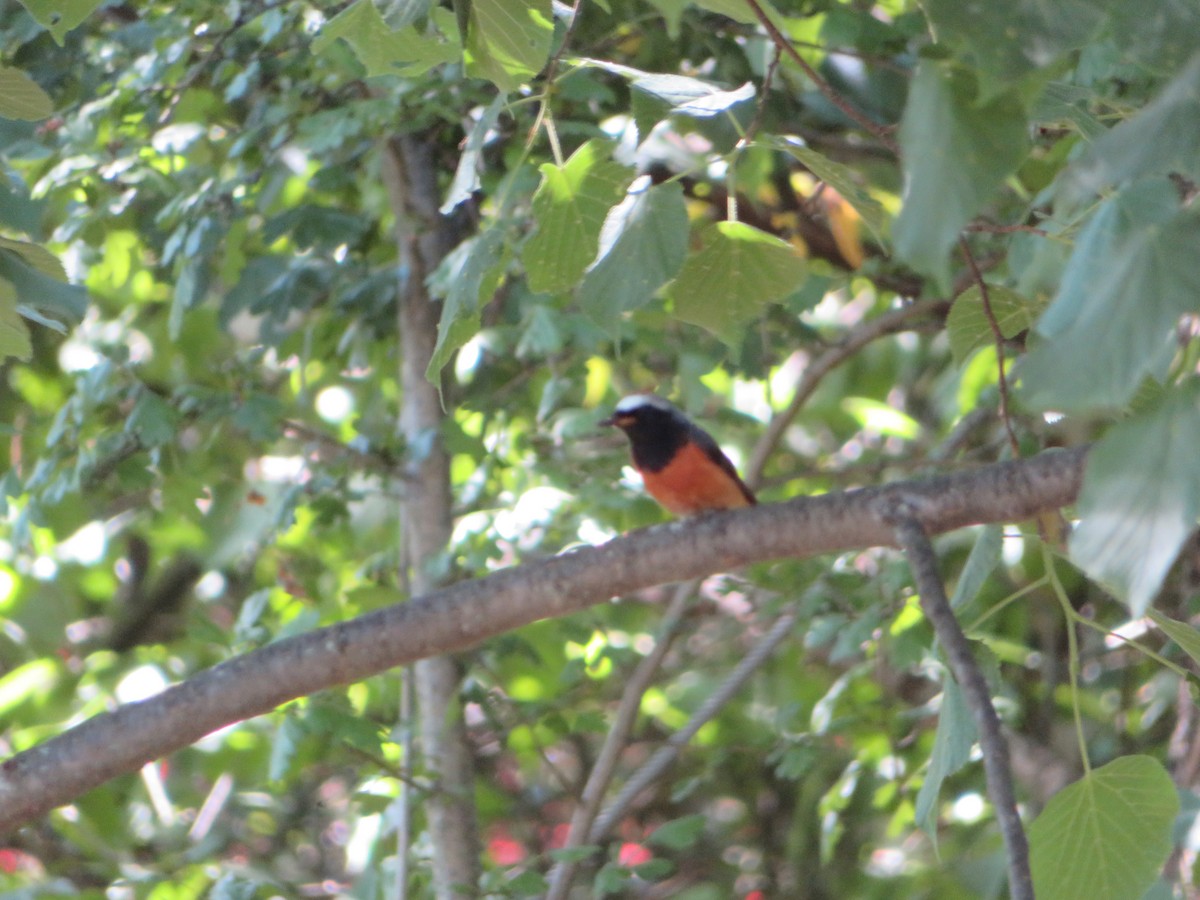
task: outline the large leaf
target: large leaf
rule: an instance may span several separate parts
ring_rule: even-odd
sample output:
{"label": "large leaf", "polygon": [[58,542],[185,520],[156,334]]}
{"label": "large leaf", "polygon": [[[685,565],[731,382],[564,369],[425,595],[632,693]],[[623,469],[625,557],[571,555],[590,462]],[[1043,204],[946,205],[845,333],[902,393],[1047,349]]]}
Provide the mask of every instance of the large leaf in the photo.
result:
{"label": "large leaf", "polygon": [[600,232],[609,210],[623,198],[633,175],[632,170],[611,160],[612,143],[607,141],[590,141],[581,146],[562,167],[547,162],[541,167],[542,181],[532,201],[537,231],[525,246],[522,256],[528,276],[529,288],[536,292],[561,292],[575,284],[586,268],[596,257]]}
{"label": "large leaf", "polygon": [[1174,185],[1164,178],[1136,183],[1103,203],[1081,233],[1057,294],[1036,328],[1047,339],[1031,351],[1020,366],[1025,402],[1036,408],[1084,409],[1094,407],[1119,407],[1128,402],[1146,375],[1162,376],[1173,352],[1173,331],[1181,314],[1200,309],[1200,270],[1193,261],[1200,242],[1200,210],[1182,210]]}
{"label": "large leaf", "polygon": [[968,760],[977,735],[977,730],[971,712],[957,683],[947,673],[943,682],[943,694],[938,717],[938,724],[928,768],[916,800],[914,816],[916,824],[936,841],[938,823],[936,805],[941,786],[945,779],[961,768]]}
{"label": "large leaf", "polygon": [[1131,118],[1107,132],[1093,144],[1085,159],[1071,176],[1070,187],[1090,193],[1112,184],[1120,184],[1144,175],[1180,172],[1200,178],[1200,55],[1175,77],[1156,99]]}
{"label": "large leaf", "polygon": [[583,278],[578,295],[583,310],[596,322],[611,333],[616,333],[622,315],[645,304],[678,271],[686,256],[687,244],[687,215],[681,187],[677,182],[646,188],[637,187],[609,213],[601,232],[599,257]]}
{"label": "large leaf", "polygon": [[849,167],[828,158],[800,142],[800,138],[784,137],[766,143],[791,155],[805,166],[817,178],[836,191],[859,215],[863,223],[872,233],[878,242],[883,243],[886,235],[885,214],[882,205],[862,187],[854,170]]}
{"label": "large leaf", "polygon": [[[946,326],[952,354],[957,364],[962,366],[977,349],[994,344],[994,335],[983,305],[982,292],[978,286],[972,286],[956,298],[947,319]],[[988,296],[990,308],[1004,339],[1012,339],[1022,332],[1032,328],[1039,312],[1037,305],[1011,289],[996,285],[988,285]]]}
{"label": "large leaf", "polygon": [[312,43],[314,53],[322,53],[338,38],[344,39],[350,46],[370,77],[391,74],[417,75],[437,65],[458,60],[461,56],[461,48],[449,41],[411,26],[394,31],[388,26],[371,0],[358,0],[326,23]]}
{"label": "large leaf", "polygon": [[729,344],[740,343],[742,326],[760,315],[765,304],[780,300],[797,290],[805,275],[805,262],[793,246],[781,239],[741,222],[720,222],[701,231],[701,248],[690,256],[668,291],[677,317],[710,330]]}
{"label": "large leaf", "polygon": [[1131,418],[1112,429],[1089,453],[1079,504],[1081,522],[1072,535],[1069,546],[1072,560],[1091,576],[1108,585],[1124,599],[1136,616],[1144,613],[1187,535],[1195,528],[1200,511],[1200,468],[1196,464],[1196,448],[1200,446],[1200,380],[1195,379],[1172,393],[1157,410]]}
{"label": "large leaf", "polygon": [[949,280],[948,252],[965,224],[982,209],[1001,184],[1025,158],[1029,144],[1026,115],[1016,91],[1007,91],[980,104],[976,80],[965,68],[928,59],[921,61],[911,87],[899,132],[904,177],[903,206],[892,233],[897,255],[920,272],[934,276],[945,288]]}
{"label": "large leaf", "polygon": [[467,42],[467,71],[471,76],[487,78],[505,92],[513,91],[537,74],[547,62],[553,33],[550,0],[470,0],[470,21]]}
{"label": "large leaf", "polygon": [[1053,797],[1029,829],[1030,858],[1036,895],[1041,900],[1138,900],[1153,883],[1171,848],[1171,826],[1180,806],[1171,778],[1158,761],[1148,756],[1126,756],[1094,770]]}
{"label": "large leaf", "polygon": [[27,75],[21,70],[5,66],[0,66],[0,117],[30,121],[36,121],[47,118],[53,111],[53,103],[50,97]]}

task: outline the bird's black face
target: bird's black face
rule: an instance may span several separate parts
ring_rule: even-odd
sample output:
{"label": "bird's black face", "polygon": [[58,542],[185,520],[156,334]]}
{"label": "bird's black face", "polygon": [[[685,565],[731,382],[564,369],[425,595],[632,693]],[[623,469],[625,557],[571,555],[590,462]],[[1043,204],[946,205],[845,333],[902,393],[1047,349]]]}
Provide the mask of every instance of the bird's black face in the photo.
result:
{"label": "bird's black face", "polygon": [[618,427],[629,437],[634,464],[640,468],[656,470],[666,465],[681,446],[688,441],[689,422],[678,410],[662,401],[655,403],[645,403],[623,409],[619,406],[614,415],[600,424]]}

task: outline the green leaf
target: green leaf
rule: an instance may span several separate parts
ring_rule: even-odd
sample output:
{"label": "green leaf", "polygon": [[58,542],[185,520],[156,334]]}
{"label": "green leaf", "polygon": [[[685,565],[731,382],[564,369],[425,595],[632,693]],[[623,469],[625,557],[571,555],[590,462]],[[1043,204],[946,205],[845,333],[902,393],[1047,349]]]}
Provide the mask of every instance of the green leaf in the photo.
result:
{"label": "green leaf", "polygon": [[1179,808],[1178,795],[1169,775],[1155,759],[1147,756],[1126,756],[1094,770],[1053,797],[1029,829],[1030,858],[1035,890],[1039,900],[1137,900],[1153,883],[1171,848],[1170,829]]}
{"label": "green leaf", "polygon": [[689,257],[668,292],[674,303],[675,315],[680,319],[708,329],[729,344],[740,343],[742,326],[760,315],[765,304],[783,299],[798,289],[806,272],[805,261],[792,245],[781,239],[744,223],[726,221],[707,227],[700,234],[701,248]]}
{"label": "green leaf", "polygon": [[37,22],[49,31],[57,43],[61,46],[67,33],[77,26],[102,4],[103,0],[22,0],[23,4]]}
{"label": "green leaf", "polygon": [[1194,265],[1195,248],[1200,245],[1200,210],[1181,209],[1175,188],[1166,178],[1139,182],[1103,203],[1082,231],[1063,276],[1059,292],[1037,325],[1037,332],[1048,339],[1032,349],[1020,365],[1024,401],[1033,408],[1073,410],[1120,407],[1127,403],[1147,375],[1162,379],[1174,351],[1174,330],[1181,314],[1200,309],[1200,269]]}
{"label": "green leaf", "polygon": [[911,86],[899,133],[904,177],[903,206],[892,233],[897,256],[921,272],[935,277],[944,288],[949,284],[948,250],[956,242],[963,227],[984,207],[1004,180],[1026,157],[1029,145],[1025,111],[1015,89],[979,103],[977,82],[970,72],[953,64],[923,59]]}
{"label": "green leaf", "polygon": [[1143,615],[1185,539],[1195,527],[1200,510],[1200,467],[1196,467],[1196,448],[1200,446],[1200,379],[1193,379],[1183,387],[1172,392],[1158,410],[1131,418],[1114,427],[1089,453],[1078,507],[1081,521],[1070,538],[1070,559],[1095,579],[1111,587],[1126,602],[1135,616]]}
{"label": "green leaf", "polygon": [[669,821],[660,826],[648,837],[647,842],[652,845],[672,850],[684,850],[695,845],[705,831],[707,820],[704,815],[696,814]]}
{"label": "green leaf", "polygon": [[1172,619],[1151,608],[1146,610],[1146,615],[1196,663],[1200,665],[1200,631],[1185,623]]}
{"label": "green leaf", "polygon": [[0,117],[28,121],[37,121],[49,117],[53,111],[53,101],[32,79],[21,70],[5,66],[0,66]]}
{"label": "green leaf", "polygon": [[671,112],[699,118],[708,118],[724,112],[740,103],[752,100],[755,96],[755,88],[750,81],[735,89],[728,90],[711,82],[689,76],[670,74],[652,73],[624,65],[596,59],[582,60],[585,65],[602,69],[627,79],[634,89],[667,105]]}
{"label": "green leaf", "polygon": [[1142,108],[1136,115],[1103,134],[1091,147],[1087,154],[1071,174],[1067,189],[1090,194],[1113,184],[1120,184],[1144,175],[1178,172],[1200,178],[1200,56],[1198,56],[1149,104]]}
{"label": "green leaf", "polygon": [[468,133],[463,152],[456,167],[455,174],[445,200],[439,209],[442,214],[448,214],[460,203],[469,198],[480,186],[479,168],[480,158],[488,133],[493,129],[506,101],[505,94],[498,94],[484,111]]}
{"label": "green leaf", "polygon": [[857,173],[849,167],[831,160],[801,143],[801,138],[783,137],[763,142],[787,153],[800,162],[817,178],[834,189],[859,215],[864,225],[869,229],[880,244],[884,243],[886,231],[886,216],[882,205],[861,186]]}
{"label": "green leaf", "polygon": [[137,437],[140,443],[146,447],[162,445],[174,439],[179,421],[179,414],[171,405],[152,391],[143,390],[130,413],[125,426],[127,432]]}
{"label": "green leaf", "polygon": [[472,0],[470,7],[470,22],[466,46],[468,75],[489,79],[504,92],[514,91],[540,71],[547,62],[553,33],[550,0]]}
{"label": "green leaf", "polygon": [[440,372],[452,355],[479,331],[481,302],[494,291],[504,267],[504,231],[495,226],[461,244],[445,258],[430,280],[434,290],[445,295],[435,348],[426,371],[426,376],[433,384],[440,384]]}
{"label": "green leaf", "polygon": [[8,280],[0,279],[0,362],[10,357],[28,361],[32,356],[32,347],[28,328],[17,310],[16,291]]}
{"label": "green leaf", "polygon": [[[953,358],[959,366],[964,365],[974,352],[986,346],[994,346],[994,334],[985,312],[980,288],[976,285],[962,292],[955,300],[947,319],[946,326]],[[1033,327],[1040,310],[1036,304],[1009,288],[988,284],[988,296],[991,309],[1004,339],[1011,339]]]}
{"label": "green leaf", "polygon": [[1103,6],[1088,0],[1009,0],[1003,4],[981,3],[965,3],[960,0],[928,0],[923,7],[936,29],[938,40],[962,49],[964,55],[991,79],[1001,83],[1014,81],[1034,70],[1048,66],[1064,53],[1082,46],[1095,32],[1103,21]]}
{"label": "green leaf", "polygon": [[461,47],[439,36],[413,27],[391,30],[371,0],[359,0],[327,22],[313,41],[312,48],[314,53],[324,53],[336,39],[345,39],[365,68],[368,77],[393,74],[418,75],[437,65],[456,61],[461,58]]}
{"label": "green leaf", "polygon": [[[60,265],[53,255],[36,245],[0,239],[0,276],[12,285],[20,302],[41,311],[59,318],[76,321],[82,317],[87,305],[86,293],[82,288],[65,282]],[[20,250],[13,246],[20,245]]]}
{"label": "green leaf", "polygon": [[538,292],[560,293],[574,285],[595,257],[600,238],[600,230],[610,209],[622,199],[634,174],[631,169],[611,160],[612,143],[605,140],[588,140],[561,167],[546,162],[541,168],[541,183],[533,198],[533,214],[539,230],[526,243],[521,256],[529,276],[529,289]]}
{"label": "green leaf", "polygon": [[611,210],[602,228],[598,259],[585,275],[579,289],[579,301],[585,313],[610,333],[616,332],[623,314],[647,303],[664,283],[676,274],[686,255],[687,245],[687,215],[680,184],[673,182],[658,186],[632,190],[623,201]]}
{"label": "green leaf", "polygon": [[957,582],[950,601],[952,608],[956,608],[974,599],[992,572],[1000,562],[1003,544],[1003,527],[999,525],[986,525],[981,528]]}
{"label": "green leaf", "polygon": [[914,815],[916,824],[936,841],[938,820],[936,805],[941,786],[945,779],[960,769],[969,760],[971,749],[976,740],[977,732],[975,724],[960,687],[947,672],[943,680],[943,691],[933,748],[925,777],[917,796]]}

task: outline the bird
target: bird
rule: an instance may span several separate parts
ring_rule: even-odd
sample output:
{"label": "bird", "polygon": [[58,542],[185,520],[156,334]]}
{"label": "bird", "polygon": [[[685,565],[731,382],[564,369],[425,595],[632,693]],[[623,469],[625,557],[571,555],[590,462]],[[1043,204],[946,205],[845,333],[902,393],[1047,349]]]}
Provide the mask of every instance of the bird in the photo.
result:
{"label": "bird", "polygon": [[741,479],[735,467],[710,434],[691,421],[682,411],[660,396],[645,393],[626,396],[618,402],[611,417],[599,424],[620,428],[629,439],[633,466],[641,474],[646,491],[671,514],[686,517],[710,511],[746,507],[757,503],[755,495]]}

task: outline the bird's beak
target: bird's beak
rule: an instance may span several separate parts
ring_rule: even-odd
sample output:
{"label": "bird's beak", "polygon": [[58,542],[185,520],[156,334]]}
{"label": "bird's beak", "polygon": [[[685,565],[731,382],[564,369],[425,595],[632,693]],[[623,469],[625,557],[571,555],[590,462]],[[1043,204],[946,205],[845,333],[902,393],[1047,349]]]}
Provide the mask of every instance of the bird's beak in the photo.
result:
{"label": "bird's beak", "polygon": [[616,415],[608,417],[602,420],[597,423],[599,428],[616,426]]}

